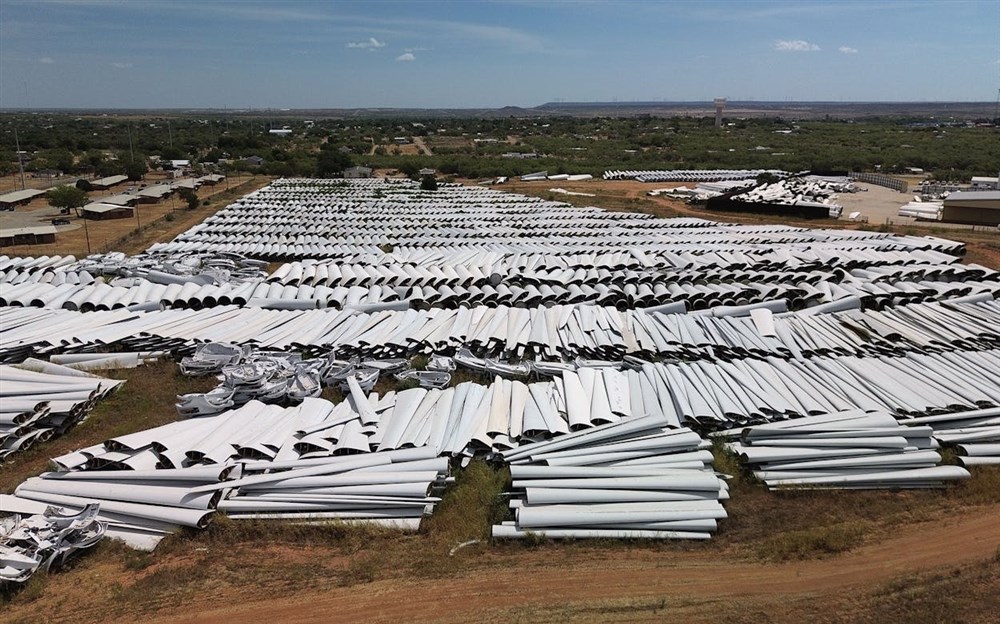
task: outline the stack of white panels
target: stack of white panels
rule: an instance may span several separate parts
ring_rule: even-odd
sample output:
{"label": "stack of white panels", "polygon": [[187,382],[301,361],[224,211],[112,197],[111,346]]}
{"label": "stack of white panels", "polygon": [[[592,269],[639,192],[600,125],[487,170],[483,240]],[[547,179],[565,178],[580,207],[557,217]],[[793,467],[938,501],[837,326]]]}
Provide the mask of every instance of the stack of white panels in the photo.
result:
{"label": "stack of white panels", "polygon": [[19,366],[0,365],[0,459],[12,453],[26,449],[38,442],[42,442],[61,434],[86,418],[97,402],[115,391],[124,381],[108,379],[59,365],[37,360],[29,360]]}
{"label": "stack of white panels", "polygon": [[956,449],[959,461],[965,466],[992,465],[1000,465],[1000,407],[945,414],[937,414],[919,417],[903,421],[907,425],[932,427],[934,438],[942,444]]}
{"label": "stack of white panels", "polygon": [[959,466],[939,466],[941,458],[930,426],[903,426],[889,413],[852,410],[750,427],[738,432],[723,432],[719,435],[739,435],[739,441],[728,446],[753,473],[756,478],[772,489],[914,489],[943,487],[948,482],[970,478],[969,472]]}
{"label": "stack of white panels", "polygon": [[181,527],[205,528],[217,509],[239,518],[255,517],[370,521],[400,528],[416,529],[422,516],[431,512],[439,499],[431,494],[448,482],[448,461],[433,447],[400,444],[394,451],[371,453],[375,446],[368,438],[386,434],[379,430],[378,396],[366,397],[359,391],[337,406],[320,399],[307,399],[291,409],[254,402],[217,416],[181,421],[126,435],[51,460],[58,470],[27,480],[14,492],[18,498],[76,510],[95,503],[100,505],[99,518],[108,524],[107,534],[138,548],[151,549],[167,535]]}
{"label": "stack of white panels", "polygon": [[421,447],[381,453],[284,461],[244,462],[244,477],[236,482],[204,487],[236,487],[236,491],[220,503],[219,509],[234,519],[293,519],[297,521],[330,521],[361,522],[412,531],[418,530],[422,516],[431,514],[440,497],[432,495],[452,481],[448,474],[448,459],[437,457],[436,449]]}
{"label": "stack of white panels", "polygon": [[750,170],[737,170],[715,169],[713,170],[608,170],[603,175],[604,180],[619,180],[634,179],[644,182],[705,182],[731,180],[754,179],[765,173],[781,177],[791,175],[785,171],[756,169]]}
{"label": "stack of white panels", "polygon": [[592,538],[709,539],[717,527],[717,520],[727,516],[721,502],[729,497],[726,485],[711,469],[712,455],[706,448],[710,445],[689,429],[672,427],[661,416],[648,416],[598,427],[525,446],[503,454],[503,459],[511,464],[513,520],[493,527],[493,537],[516,538],[534,535],[558,538]]}
{"label": "stack of white panels", "polygon": [[816,314],[812,309],[786,315],[766,312],[775,305],[725,307],[702,315],[672,314],[676,310],[624,311],[598,306],[557,306],[535,309],[478,307],[473,309],[386,311],[363,314],[330,310],[272,310],[226,307],[203,310],[176,310],[144,313],[119,310],[86,314],[34,309],[0,309],[0,361],[19,362],[30,355],[115,350],[134,352],[179,350],[187,353],[203,342],[253,343],[264,348],[323,354],[332,349],[342,356],[385,357],[454,352],[465,347],[478,356],[524,359],[572,359],[578,357],[620,360],[626,355],[688,360],[756,357],[805,358],[833,355],[865,356],[917,352],[984,350],[1000,344],[1000,306],[989,294],[939,303],[917,304],[881,311],[858,311],[858,297],[843,299],[845,307]]}

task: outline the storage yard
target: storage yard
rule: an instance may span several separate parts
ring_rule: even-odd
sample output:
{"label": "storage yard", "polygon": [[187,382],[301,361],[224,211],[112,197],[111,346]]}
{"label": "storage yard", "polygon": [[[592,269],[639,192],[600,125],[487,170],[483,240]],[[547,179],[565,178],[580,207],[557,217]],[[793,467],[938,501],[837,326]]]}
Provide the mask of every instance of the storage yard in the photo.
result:
{"label": "storage yard", "polygon": [[[3,579],[47,587],[33,601],[12,593],[11,614],[30,620],[62,595],[81,598],[73,617],[186,619],[208,621],[242,616],[313,617],[327,609],[377,621],[659,619],[664,604],[678,602],[693,620],[747,621],[742,600],[774,620],[789,621],[792,606],[816,615],[854,591],[856,613],[867,613],[900,574],[957,569],[984,605],[1000,539],[995,522],[1000,496],[1000,272],[965,259],[966,243],[936,235],[727,221],[710,213],[670,218],[576,205],[487,188],[443,183],[432,192],[407,179],[280,178],[135,254],[0,256],[0,439],[4,510],[21,514],[20,524],[5,525]],[[753,191],[744,202],[792,201],[833,214],[834,181],[788,180]],[[655,182],[714,182],[761,172],[655,172]],[[113,578],[122,600],[104,613],[99,578]],[[62,524],[76,527],[46,552],[30,545]],[[198,591],[196,583],[214,583],[227,604]],[[516,606],[499,599],[498,586],[525,596]],[[448,593],[478,597],[465,605],[444,599]],[[926,587],[944,589],[948,579],[926,577]],[[43,575],[51,563],[65,561],[65,572]]]}

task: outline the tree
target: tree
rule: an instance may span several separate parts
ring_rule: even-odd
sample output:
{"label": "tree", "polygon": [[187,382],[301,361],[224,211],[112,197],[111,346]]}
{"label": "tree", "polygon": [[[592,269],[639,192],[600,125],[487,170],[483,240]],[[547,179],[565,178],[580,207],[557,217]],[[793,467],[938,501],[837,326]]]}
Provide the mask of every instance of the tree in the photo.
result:
{"label": "tree", "polygon": [[324,177],[339,176],[343,170],[352,166],[352,160],[350,156],[338,150],[323,150],[319,155],[316,167],[316,172],[319,177]]}
{"label": "tree", "polygon": [[420,167],[418,163],[414,161],[410,160],[406,160],[399,165],[398,168],[405,175],[412,178],[416,176],[419,171]]}
{"label": "tree", "polygon": [[76,181],[75,187],[85,192],[89,192],[93,191],[93,187],[89,180],[82,178]]}
{"label": "tree", "polygon": [[97,173],[102,177],[107,177],[122,174],[125,172],[125,167],[117,160],[109,160],[102,160],[96,167]]}
{"label": "tree", "polygon": [[49,190],[46,194],[49,204],[62,210],[77,209],[84,206],[88,203],[88,197],[86,192],[74,186],[70,186],[62,185]]}
{"label": "tree", "polygon": [[197,195],[193,190],[184,188],[180,190],[178,194],[181,199],[185,201],[189,210],[193,210],[199,206],[199,199]]}
{"label": "tree", "polygon": [[181,160],[186,158],[185,154],[180,148],[172,146],[167,146],[162,148],[160,156],[164,160]]}
{"label": "tree", "polygon": [[213,163],[218,162],[220,158],[224,158],[228,155],[221,150],[217,148],[212,148],[201,158],[201,162],[206,162]]}
{"label": "tree", "polygon": [[148,168],[144,159],[141,158],[125,166],[125,173],[130,181],[137,181],[142,180],[144,175],[148,172]]}
{"label": "tree", "polygon": [[434,191],[438,188],[437,184],[436,179],[433,175],[425,175],[422,179],[420,185],[421,190],[430,191]]}
{"label": "tree", "polygon": [[759,185],[763,185],[772,184],[781,181],[779,177],[769,172],[761,172],[756,178],[755,182]]}

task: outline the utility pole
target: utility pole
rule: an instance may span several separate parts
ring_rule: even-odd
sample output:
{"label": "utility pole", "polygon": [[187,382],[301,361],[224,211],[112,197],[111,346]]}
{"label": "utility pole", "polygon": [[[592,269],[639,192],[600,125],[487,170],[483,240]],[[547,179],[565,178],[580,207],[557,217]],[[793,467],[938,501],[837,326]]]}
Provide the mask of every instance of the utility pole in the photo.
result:
{"label": "utility pole", "polygon": [[87,247],[87,252],[89,256],[91,253],[91,245],[89,236],[88,219],[84,216],[82,219],[84,223],[84,227]]}
{"label": "utility pole", "polygon": [[20,177],[22,190],[26,189],[25,188],[25,182],[23,162],[23,155],[19,144],[19,140],[16,125],[14,129],[16,147],[18,158],[19,169],[20,173]]}
{"label": "utility pole", "polygon": [[129,141],[130,155],[130,162],[134,165],[134,154],[132,137],[131,132],[131,123],[129,122],[127,126],[128,137]]}

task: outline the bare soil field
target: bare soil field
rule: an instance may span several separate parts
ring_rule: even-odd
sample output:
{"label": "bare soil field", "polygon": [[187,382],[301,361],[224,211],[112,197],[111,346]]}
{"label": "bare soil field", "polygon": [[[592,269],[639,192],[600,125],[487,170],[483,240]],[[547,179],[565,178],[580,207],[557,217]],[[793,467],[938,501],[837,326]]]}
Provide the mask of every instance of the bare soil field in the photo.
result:
{"label": "bare soil field", "polygon": [[380,147],[384,149],[386,153],[390,154],[413,155],[420,155],[424,153],[418,145],[414,143],[401,144],[391,143],[389,144],[381,144],[374,148]]}
{"label": "bare soil field", "polygon": [[[655,622],[677,617],[690,622],[982,622],[991,622],[1000,605],[1000,529],[996,526],[1000,503],[966,506],[958,500],[947,510],[940,508],[917,522],[892,512],[884,517],[882,529],[842,552],[814,551],[786,561],[745,553],[744,548],[762,545],[763,540],[746,540],[737,547],[728,538],[703,544],[581,543],[477,544],[447,555],[459,539],[437,534],[433,525],[418,536],[400,536],[332,527],[324,531],[270,527],[235,528],[224,523],[200,535],[187,535],[166,543],[151,556],[108,543],[76,561],[73,569],[41,577],[1,609],[0,620],[11,622],[265,622]],[[912,509],[935,505],[931,498],[908,501]],[[844,506],[859,503],[851,497],[825,494]],[[802,499],[779,502],[806,512]],[[770,531],[780,537],[784,530],[775,524]]]}
{"label": "bare soil field", "polygon": [[456,136],[429,135],[423,139],[425,143],[432,148],[464,148],[473,146],[473,141],[465,137]]}
{"label": "bare soil field", "polygon": [[[779,564],[744,563],[712,553],[685,552],[668,554],[641,550],[578,550],[566,553],[552,548],[517,554],[488,567],[459,571],[453,578],[377,581],[361,586],[323,588],[260,600],[247,596],[231,601],[217,595],[195,598],[187,608],[153,617],[152,622],[280,621],[290,623],[322,621],[334,615],[342,622],[520,622],[609,621],[654,622],[680,617],[689,622],[747,621],[799,622],[851,616],[846,612],[830,613],[829,606],[848,593],[862,596],[873,587],[904,576],[936,569],[984,568],[993,574],[1000,570],[996,557],[1000,536],[996,523],[997,507],[965,513],[928,527],[902,529],[898,536],[835,558]],[[995,594],[992,599],[994,609],[1000,605]]]}

